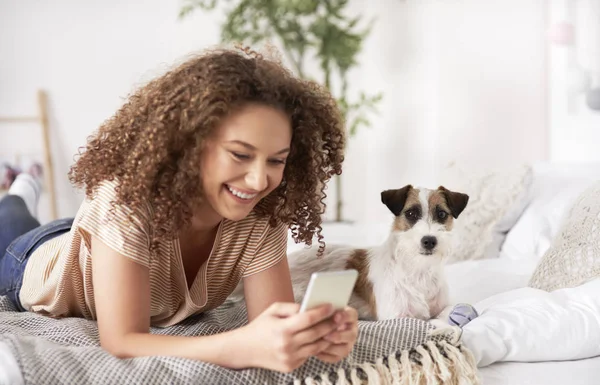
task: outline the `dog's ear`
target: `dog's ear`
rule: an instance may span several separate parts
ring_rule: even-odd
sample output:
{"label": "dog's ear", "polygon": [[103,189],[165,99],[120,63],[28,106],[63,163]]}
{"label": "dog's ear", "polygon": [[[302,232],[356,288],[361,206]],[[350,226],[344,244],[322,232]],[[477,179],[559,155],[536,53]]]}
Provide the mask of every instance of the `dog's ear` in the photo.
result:
{"label": "dog's ear", "polygon": [[381,200],[395,216],[398,216],[402,211],[406,201],[409,191],[413,188],[412,185],[408,185],[400,189],[396,189],[386,190],[381,192]]}
{"label": "dog's ear", "polygon": [[451,191],[442,186],[438,187],[438,188],[444,196],[446,200],[452,215],[455,219],[460,215],[467,205],[469,198],[470,197],[466,194]]}

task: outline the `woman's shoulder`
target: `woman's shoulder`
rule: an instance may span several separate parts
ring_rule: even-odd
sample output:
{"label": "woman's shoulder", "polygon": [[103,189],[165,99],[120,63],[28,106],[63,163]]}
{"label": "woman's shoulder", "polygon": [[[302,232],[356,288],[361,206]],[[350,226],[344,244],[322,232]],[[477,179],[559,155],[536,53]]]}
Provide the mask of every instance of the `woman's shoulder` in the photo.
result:
{"label": "woman's shoulder", "polygon": [[83,203],[83,205],[89,204],[93,202],[100,201],[105,201],[109,202],[117,199],[118,180],[104,180],[100,182],[92,189],[91,194],[85,196]]}
{"label": "woman's shoulder", "polygon": [[144,205],[140,207],[131,207],[120,200],[118,194],[118,180],[104,180],[97,184],[90,195],[86,197],[79,210],[79,214],[83,217],[89,218],[100,223],[109,223],[116,219],[122,225],[129,222],[133,219],[140,227],[146,228],[149,222],[151,213],[149,205]]}
{"label": "woman's shoulder", "polygon": [[[107,180],[100,181],[93,190],[91,196],[86,197],[85,201],[88,203],[103,204],[110,204],[116,206],[123,210],[132,210],[135,208],[129,206],[121,200],[118,193],[119,183],[118,179]],[[136,208],[139,212],[140,209],[146,211],[150,211],[150,206],[148,203]]]}

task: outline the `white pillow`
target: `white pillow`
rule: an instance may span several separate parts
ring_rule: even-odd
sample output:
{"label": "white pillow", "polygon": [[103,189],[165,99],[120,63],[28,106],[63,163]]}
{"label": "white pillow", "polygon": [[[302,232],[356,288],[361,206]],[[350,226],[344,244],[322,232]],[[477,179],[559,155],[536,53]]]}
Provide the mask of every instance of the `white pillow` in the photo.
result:
{"label": "white pillow", "polygon": [[514,225],[507,234],[499,254],[501,258],[507,258],[515,260],[529,258],[539,261],[544,254],[549,248],[553,240],[558,234],[561,224],[565,218],[568,211],[578,196],[595,181],[600,179],[600,164],[595,163],[585,164],[572,164],[538,163],[533,166],[533,179],[530,202]]}
{"label": "white pillow", "polygon": [[479,368],[501,361],[532,362],[574,360],[600,356],[600,294],[600,278],[580,286],[548,292],[532,288],[521,288],[497,295],[475,304],[479,316],[463,327],[463,343],[474,355]]}

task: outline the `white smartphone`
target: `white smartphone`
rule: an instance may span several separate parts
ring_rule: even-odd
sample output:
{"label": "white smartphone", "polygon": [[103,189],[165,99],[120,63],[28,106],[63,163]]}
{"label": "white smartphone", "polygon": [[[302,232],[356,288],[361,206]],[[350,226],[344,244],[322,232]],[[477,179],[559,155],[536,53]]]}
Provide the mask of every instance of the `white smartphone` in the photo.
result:
{"label": "white smartphone", "polygon": [[352,293],[356,281],[358,276],[358,271],[352,270],[317,272],[312,274],[304,297],[301,306],[300,313],[323,304],[331,304],[335,310],[343,309],[347,305]]}

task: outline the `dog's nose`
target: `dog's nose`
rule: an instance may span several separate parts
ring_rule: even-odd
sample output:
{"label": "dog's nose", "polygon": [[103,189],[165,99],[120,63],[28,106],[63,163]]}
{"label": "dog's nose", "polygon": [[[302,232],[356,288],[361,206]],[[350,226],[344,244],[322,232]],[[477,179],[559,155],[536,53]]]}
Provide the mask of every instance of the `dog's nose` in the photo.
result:
{"label": "dog's nose", "polygon": [[422,247],[427,250],[431,250],[435,248],[437,244],[437,238],[433,236],[424,236],[421,241]]}

